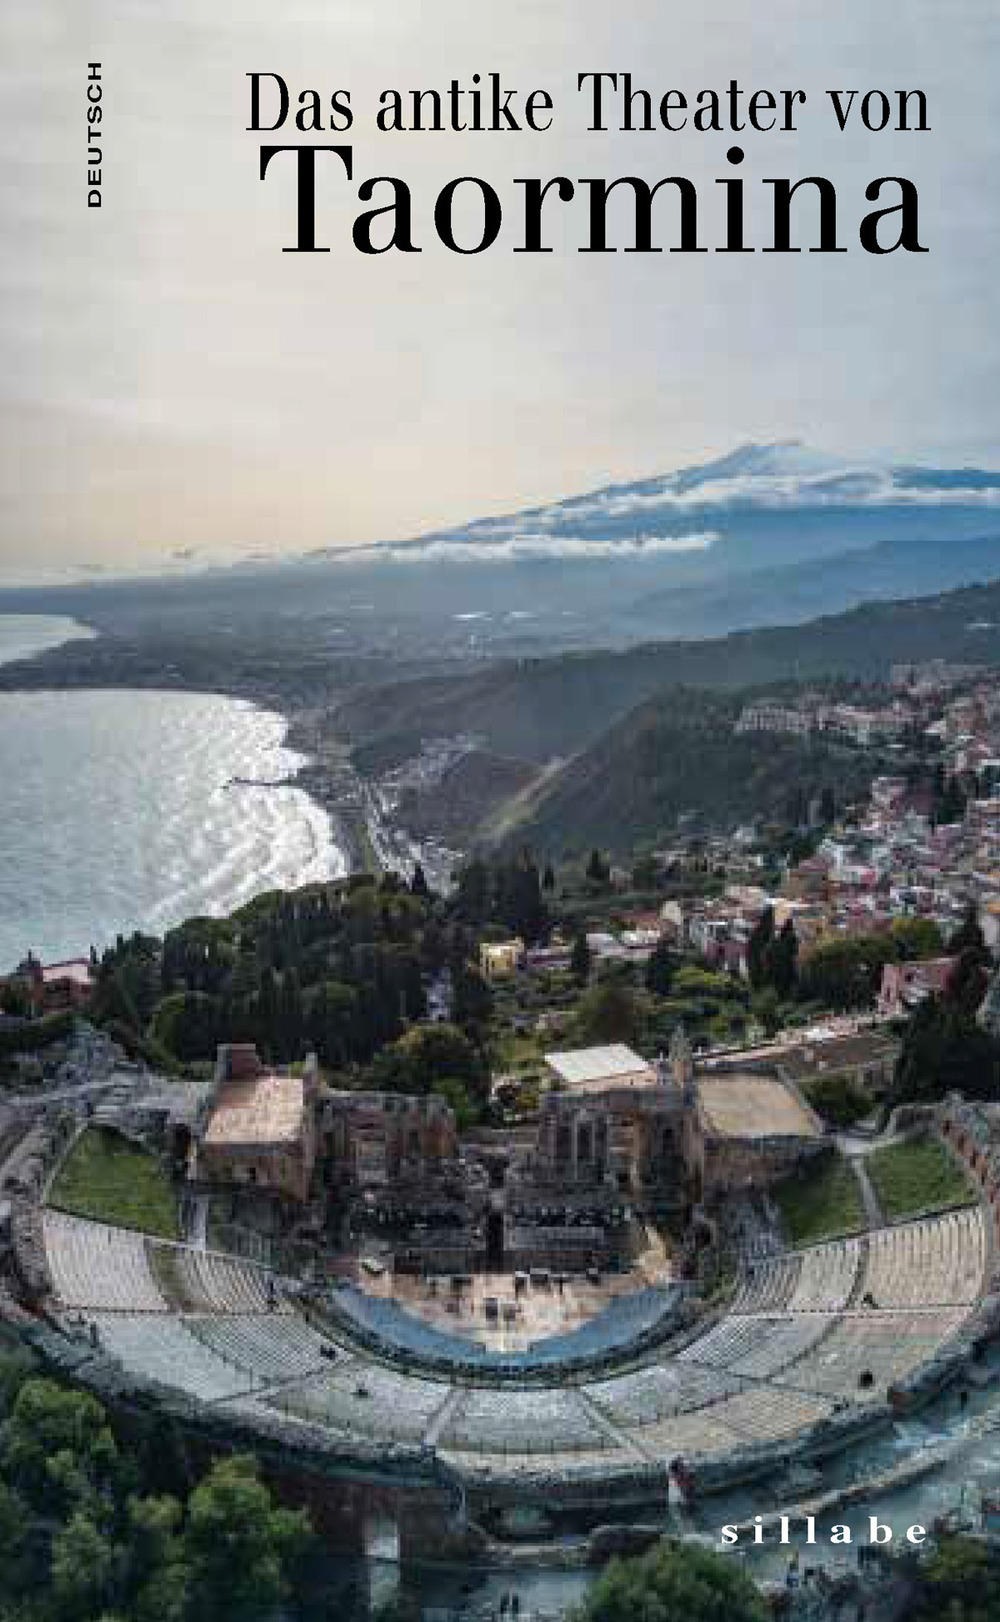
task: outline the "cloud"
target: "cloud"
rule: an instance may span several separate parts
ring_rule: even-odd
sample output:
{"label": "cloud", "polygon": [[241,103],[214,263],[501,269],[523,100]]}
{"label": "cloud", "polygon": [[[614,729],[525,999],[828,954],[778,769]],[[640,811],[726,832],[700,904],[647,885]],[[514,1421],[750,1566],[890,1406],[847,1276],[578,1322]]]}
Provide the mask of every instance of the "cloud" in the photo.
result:
{"label": "cloud", "polygon": [[932,475],[925,475],[921,482],[909,482],[913,475],[905,470],[846,466],[819,474],[738,472],[731,476],[698,478],[696,469],[641,482],[635,488],[617,487],[506,519],[491,519],[468,527],[480,540],[516,539],[527,517],[538,531],[546,531],[554,544],[554,533],[562,526],[596,525],[637,515],[668,515],[674,511],[688,521],[694,512],[755,509],[786,510],[790,508],[916,506],[1000,507],[1000,474],[994,483],[962,483],[962,474],[944,473],[936,476],[945,482],[928,482]]}
{"label": "cloud", "polygon": [[440,537],[399,545],[390,544],[344,550],[327,550],[312,555],[310,561],[353,563],[364,562],[406,565],[440,562],[484,564],[549,561],[613,559],[617,561],[643,560],[657,556],[707,552],[720,538],[716,532],[709,531],[681,536],[637,535],[618,539],[571,535],[556,535],[543,531],[516,531],[496,540],[451,540]]}

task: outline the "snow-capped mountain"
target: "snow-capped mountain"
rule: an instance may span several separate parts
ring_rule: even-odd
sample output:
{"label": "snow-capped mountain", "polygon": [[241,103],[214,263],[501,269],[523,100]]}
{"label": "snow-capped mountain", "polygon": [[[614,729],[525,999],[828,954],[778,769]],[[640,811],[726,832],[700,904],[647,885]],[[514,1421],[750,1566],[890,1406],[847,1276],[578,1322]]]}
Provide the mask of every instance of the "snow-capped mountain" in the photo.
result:
{"label": "snow-capped mountain", "polygon": [[[356,547],[343,535],[319,552],[136,582],[107,582],[35,593],[38,607],[109,626],[182,624],[299,626],[310,621],[328,620],[327,636],[336,648],[407,648],[409,657],[427,657],[427,649],[484,655],[720,634],[728,630],[802,621],[874,598],[913,597],[1000,578],[1000,474],[974,468],[942,469],[819,452],[795,442],[744,445],[719,458],[633,482],[608,485],[576,496],[381,546]],[[23,609],[22,597],[7,593],[9,611]]]}
{"label": "snow-capped mountain", "polygon": [[627,484],[617,484],[501,517],[487,518],[392,545],[326,550],[313,560],[480,563],[602,559],[659,561],[678,582],[716,578],[727,573],[815,559],[867,547],[907,532],[924,539],[939,524],[951,535],[1000,526],[1000,475],[973,469],[944,470],[899,466],[824,453],[792,441],[764,445],[747,444],[716,460]]}

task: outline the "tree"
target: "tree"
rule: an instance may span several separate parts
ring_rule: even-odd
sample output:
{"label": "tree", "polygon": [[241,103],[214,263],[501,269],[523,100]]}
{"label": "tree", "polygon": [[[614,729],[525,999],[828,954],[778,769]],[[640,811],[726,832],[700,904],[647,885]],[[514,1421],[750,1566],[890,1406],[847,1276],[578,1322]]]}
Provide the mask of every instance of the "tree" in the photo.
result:
{"label": "tree", "polygon": [[570,957],[570,970],[577,983],[583,987],[589,980],[592,964],[592,955],[585,931],[580,930],[575,936]]}
{"label": "tree", "polygon": [[473,964],[463,963],[458,969],[453,979],[453,1016],[456,1023],[465,1029],[475,1031],[485,1029],[492,1019],[494,1001],[492,989],[483,974]]}
{"label": "tree", "polygon": [[301,1050],[303,1027],[303,1006],[301,988],[298,975],[294,968],[290,967],[283,974],[279,993],[275,1039],[279,1054],[282,1058],[295,1056]]}
{"label": "tree", "polygon": [[955,930],[948,940],[947,947],[948,954],[957,957],[970,953],[984,968],[990,964],[990,956],[979,920],[977,908],[971,903],[967,908],[961,925]]}
{"label": "tree", "polygon": [[766,986],[754,994],[751,1007],[754,1018],[758,1021],[768,1039],[775,1036],[781,1025],[778,994],[773,986]]}
{"label": "tree", "polygon": [[871,1112],[874,1103],[866,1089],[849,1074],[838,1072],[818,1076],[804,1085],[803,1089],[810,1104],[824,1120],[838,1130],[847,1130]]}
{"label": "tree", "polygon": [[115,1598],[121,1571],[121,1551],[105,1535],[86,1511],[78,1508],[53,1538],[51,1557],[51,1582],[53,1605],[56,1616],[72,1622],[98,1615]]}
{"label": "tree", "polygon": [[874,1002],[885,964],[895,959],[895,951],[891,934],[885,933],[824,940],[803,961],[799,975],[800,995],[806,1000],[814,1000],[839,1010],[868,1007]]}
{"label": "tree", "polygon": [[5,1484],[0,1481],[0,1547],[3,1551],[3,1588],[9,1593],[19,1592],[29,1579],[30,1571],[30,1551],[32,1528],[31,1520],[21,1499]]}
{"label": "tree", "polygon": [[792,919],[788,917],[779,932],[773,936],[766,949],[764,963],[766,981],[781,999],[789,999],[795,988],[798,970],[798,940]]}
{"label": "tree", "polygon": [[936,1549],[912,1573],[915,1589],[910,1614],[914,1622],[980,1622],[992,1622],[1000,1612],[1000,1574],[987,1546],[975,1539],[959,1535],[947,1535],[939,1538]]}
{"label": "tree", "polygon": [[190,1570],[191,1622],[247,1622],[270,1617],[288,1593],[292,1570],[305,1554],[310,1535],[305,1515],[275,1507],[267,1487],[260,1482],[253,1459],[236,1455],[215,1464],[190,1497],[184,1540],[185,1557]]}
{"label": "tree", "polygon": [[185,1557],[181,1533],[182,1507],[174,1497],[166,1496],[131,1497],[127,1504],[128,1538],[124,1582],[131,1596],[130,1608],[139,1622],[182,1622],[188,1605],[191,1576]]}
{"label": "tree", "polygon": [[918,1004],[906,1027],[895,1071],[893,1093],[894,1102],[935,1102],[954,1089],[974,1098],[993,1099],[997,1097],[1000,1068],[997,1045],[961,1007],[945,998],[929,997]]}
{"label": "tree", "polygon": [[214,1057],[218,1044],[229,1033],[223,1029],[222,1004],[219,998],[200,991],[173,992],[157,1004],[152,1018],[151,1035],[182,1063]]}
{"label": "tree", "polygon": [[988,980],[987,971],[974,948],[962,952],[953,967],[944,988],[944,999],[970,1018],[975,1015],[985,996]]}
{"label": "tree", "polygon": [[895,945],[898,959],[902,962],[930,958],[942,953],[944,945],[940,928],[934,920],[925,918],[898,918],[890,925],[890,934]]}
{"label": "tree", "polygon": [[749,1576],[730,1559],[698,1546],[684,1546],[664,1540],[639,1558],[614,1560],[594,1585],[577,1614],[577,1622],[668,1622],[676,1617],[686,1622],[766,1622],[770,1610]]}
{"label": "tree", "polygon": [[827,827],[833,824],[836,818],[836,802],[833,789],[827,784],[821,791],[818,804],[818,816],[820,824]]}
{"label": "tree", "polygon": [[528,944],[534,944],[543,936],[548,926],[548,915],[542,896],[539,872],[529,852],[524,850],[519,860],[500,872],[498,887],[498,911],[503,921]]}
{"label": "tree", "polygon": [[634,994],[627,985],[614,981],[601,981],[586,994],[579,1006],[579,1020],[583,1033],[588,1040],[596,1042],[627,1042],[633,1040],[638,1020],[638,1012]]}
{"label": "tree", "polygon": [[748,973],[751,986],[754,990],[760,990],[767,982],[767,967],[768,955],[774,935],[774,909],[768,906],[764,910],[752,929],[747,946],[747,957]]}
{"label": "tree", "polygon": [[586,868],[586,876],[593,884],[606,885],[610,877],[610,869],[609,865],[602,855],[599,849],[595,848],[591,851]]}
{"label": "tree", "polygon": [[23,1020],[29,1019],[33,1012],[32,1000],[27,980],[12,977],[0,983],[0,1012],[12,1019]]}
{"label": "tree", "polygon": [[9,1482],[37,1513],[59,1511],[76,1498],[105,1490],[117,1480],[120,1466],[116,1444],[101,1403],[87,1393],[64,1388],[45,1378],[28,1379],[21,1387],[5,1427],[2,1459]]}
{"label": "tree", "polygon": [[669,996],[676,968],[675,959],[666,942],[661,939],[654,948],[646,964],[645,981],[648,991],[660,996]]}
{"label": "tree", "polygon": [[934,787],[934,803],[932,813],[932,821],[938,825],[947,825],[960,821],[965,813],[967,801],[958,778],[954,776],[945,778],[943,768],[939,766]]}
{"label": "tree", "polygon": [[488,1078],[481,1056],[466,1034],[451,1023],[441,1022],[414,1026],[395,1042],[378,1054],[371,1070],[372,1082],[378,1089],[420,1095],[435,1092],[438,1079],[448,1076],[462,1082],[476,1100],[484,1100],[488,1086]]}
{"label": "tree", "polygon": [[632,876],[632,886],[637,891],[648,891],[656,888],[658,875],[657,861],[653,855],[647,855],[637,859],[633,865]]}
{"label": "tree", "polygon": [[476,1122],[478,1115],[477,1107],[470,1098],[466,1083],[455,1078],[446,1076],[437,1079],[434,1088],[435,1093],[444,1099],[454,1112],[458,1131],[465,1131]]}
{"label": "tree", "polygon": [[358,993],[354,988],[337,981],[323,981],[308,993],[305,1000],[305,1033],[309,1047],[313,1049],[322,1063],[333,1068],[340,1068],[353,1057],[357,1043]]}
{"label": "tree", "polygon": [[471,924],[478,925],[491,921],[494,915],[494,890],[493,875],[489,867],[484,861],[476,859],[460,870],[457,880],[454,904],[458,915]]}

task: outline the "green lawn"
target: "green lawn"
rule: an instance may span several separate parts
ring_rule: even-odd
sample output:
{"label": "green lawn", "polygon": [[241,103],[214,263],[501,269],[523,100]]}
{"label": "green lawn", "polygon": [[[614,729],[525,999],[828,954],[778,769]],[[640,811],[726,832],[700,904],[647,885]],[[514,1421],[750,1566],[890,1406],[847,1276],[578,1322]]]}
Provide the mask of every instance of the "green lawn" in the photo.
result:
{"label": "green lawn", "polygon": [[90,1127],[80,1136],[59,1172],[52,1189],[50,1203],[61,1210],[77,1215],[139,1229],[157,1237],[175,1239],[179,1237],[175,1196],[168,1176],[156,1157],[140,1149],[111,1131]]}
{"label": "green lawn", "polygon": [[508,1029],[503,1032],[497,1044],[497,1068],[504,1071],[515,1072],[541,1069],[542,1055],[546,1048],[546,1039],[539,1033],[518,1032]]}
{"label": "green lawn", "polygon": [[864,1227],[864,1215],[860,1191],[855,1175],[846,1160],[839,1153],[817,1167],[809,1166],[803,1175],[790,1178],[776,1187],[774,1196],[791,1242],[794,1246],[805,1246]]}
{"label": "green lawn", "polygon": [[890,1220],[923,1211],[970,1201],[973,1197],[970,1185],[939,1140],[931,1137],[905,1141],[871,1152],[865,1164],[886,1220]]}

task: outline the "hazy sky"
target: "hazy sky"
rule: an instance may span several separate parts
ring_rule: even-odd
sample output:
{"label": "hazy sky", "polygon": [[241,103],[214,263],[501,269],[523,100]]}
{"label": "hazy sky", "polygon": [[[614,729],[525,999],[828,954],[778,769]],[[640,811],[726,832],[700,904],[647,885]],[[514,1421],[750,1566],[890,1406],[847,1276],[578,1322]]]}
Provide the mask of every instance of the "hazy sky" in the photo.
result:
{"label": "hazy sky", "polygon": [[[150,568],[189,552],[199,558],[382,540],[695,461],[745,440],[797,436],[829,448],[955,461],[1000,459],[997,321],[1000,25],[997,0],[769,0],[466,0],[4,0],[0,37],[4,251],[0,268],[0,576],[30,578],[71,567]],[[845,255],[578,255],[584,201],[565,207],[551,257],[517,255],[514,175],[691,175],[704,201],[703,240],[714,245],[729,134],[588,133],[576,73],[619,69],[656,92],[727,85],[807,91],[798,134],[743,135],[749,242],[767,241],[767,175],[827,174],[837,183]],[[293,89],[351,89],[358,121],[350,134],[303,137],[354,144],[355,187],[332,166],[319,174],[319,237],[331,253],[291,256],[293,189],[288,173],[258,180],[259,135],[248,134],[248,71],[278,70]],[[554,129],[544,134],[376,134],[373,124],[379,89],[440,86],[495,68],[516,89],[547,88],[556,100]],[[437,188],[459,173],[489,177],[511,208],[503,237],[481,258],[456,257],[437,242],[431,218]],[[350,243],[358,182],[383,173],[411,181],[420,255],[363,258]],[[868,180],[896,172],[918,181],[925,255],[868,256],[856,242]],[[839,133],[825,90],[924,88],[932,129],[922,134]],[[86,62],[103,62],[104,208],[86,209]]]}

